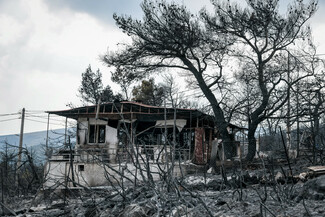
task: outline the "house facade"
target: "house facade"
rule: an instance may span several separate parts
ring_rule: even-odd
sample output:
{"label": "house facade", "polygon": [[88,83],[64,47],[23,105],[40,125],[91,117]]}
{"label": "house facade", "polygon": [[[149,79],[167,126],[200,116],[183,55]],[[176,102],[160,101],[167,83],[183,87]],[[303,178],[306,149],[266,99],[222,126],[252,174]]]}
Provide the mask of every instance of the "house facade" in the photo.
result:
{"label": "house facade", "polygon": [[57,184],[58,178],[66,184],[67,180],[85,186],[96,186],[112,184],[108,176],[118,176],[122,165],[131,165],[136,163],[140,165],[144,165],[148,163],[158,166],[161,170],[161,165],[167,165],[171,162],[186,163],[192,163],[200,165],[206,164],[209,160],[212,147],[212,142],[216,140],[216,131],[214,124],[213,117],[203,113],[195,109],[179,109],[151,106],[135,102],[113,102],[99,105],[80,107],[67,110],[55,111],[49,111],[49,115],[57,115],[76,120],[77,121],[76,144],[72,151],[67,150],[51,157],[47,164],[47,171],[49,180],[46,184],[47,187]]}

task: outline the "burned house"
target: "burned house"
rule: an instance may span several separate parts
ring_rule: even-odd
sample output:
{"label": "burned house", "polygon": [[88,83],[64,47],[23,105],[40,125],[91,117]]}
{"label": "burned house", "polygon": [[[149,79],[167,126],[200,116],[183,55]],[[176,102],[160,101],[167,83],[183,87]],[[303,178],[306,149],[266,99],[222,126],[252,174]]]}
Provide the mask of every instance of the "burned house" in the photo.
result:
{"label": "burned house", "polygon": [[212,146],[212,142],[215,138],[216,133],[212,116],[203,113],[195,109],[179,109],[159,107],[146,105],[134,102],[120,102],[116,103],[107,103],[99,105],[88,106],[59,111],[50,111],[49,114],[53,114],[76,120],[77,122],[77,135],[76,144],[72,152],[67,150],[51,157],[47,164],[49,181],[45,185],[50,186],[59,180],[57,177],[62,177],[63,181],[67,175],[74,179],[74,181],[81,185],[94,186],[110,184],[107,180],[107,175],[101,175],[109,170],[109,174],[114,174],[121,170],[121,164],[125,165],[133,163],[136,161],[142,163],[146,161],[156,164],[165,164],[172,161],[176,161],[180,163],[206,164],[209,160]]}

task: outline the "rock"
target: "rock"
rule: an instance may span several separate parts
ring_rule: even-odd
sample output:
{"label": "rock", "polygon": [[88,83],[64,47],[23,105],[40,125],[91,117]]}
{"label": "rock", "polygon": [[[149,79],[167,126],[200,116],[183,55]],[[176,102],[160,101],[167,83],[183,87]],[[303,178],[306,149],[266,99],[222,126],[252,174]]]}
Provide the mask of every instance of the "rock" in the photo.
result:
{"label": "rock", "polygon": [[45,214],[44,212],[45,216],[61,216],[65,214],[65,211],[60,209],[49,209],[51,210],[46,210]]}
{"label": "rock", "polygon": [[298,176],[301,181],[305,181],[307,176],[307,173],[305,172],[301,173],[300,172],[299,176]]}
{"label": "rock", "polygon": [[296,201],[299,201],[304,198],[306,199],[321,200],[325,199],[325,175],[324,175],[308,181],[304,184],[303,189],[299,195],[296,199]]}
{"label": "rock", "polygon": [[321,176],[317,178],[316,177],[316,181],[315,183],[318,191],[323,192],[325,193],[325,175]]}
{"label": "rock", "polygon": [[282,173],[278,171],[276,175],[275,176],[275,180],[278,181],[281,179],[285,178],[284,177]]}
{"label": "rock", "polygon": [[30,210],[32,210],[34,212],[39,212],[44,210],[47,209],[47,206],[43,205],[44,204],[40,204],[36,207],[31,207]]}
{"label": "rock", "polygon": [[221,182],[224,182],[220,179],[211,179],[207,184],[207,188],[211,190],[215,190],[216,191],[224,189],[226,186]]}
{"label": "rock", "polygon": [[307,181],[304,186],[306,188],[310,188],[316,191],[325,193],[325,175],[321,176],[320,176],[314,179]]}
{"label": "rock", "polygon": [[211,175],[209,174],[206,178],[205,180],[203,176],[190,176],[185,178],[183,184],[184,186],[190,190],[198,190],[200,191],[210,189],[208,190],[213,190],[218,191],[223,189],[226,187],[223,180],[221,176],[217,175]]}
{"label": "rock", "polygon": [[258,176],[257,178],[256,174],[252,173],[251,174],[246,171],[244,175],[243,176],[244,182],[248,184],[248,185],[257,184],[258,184],[259,180],[258,182]]}

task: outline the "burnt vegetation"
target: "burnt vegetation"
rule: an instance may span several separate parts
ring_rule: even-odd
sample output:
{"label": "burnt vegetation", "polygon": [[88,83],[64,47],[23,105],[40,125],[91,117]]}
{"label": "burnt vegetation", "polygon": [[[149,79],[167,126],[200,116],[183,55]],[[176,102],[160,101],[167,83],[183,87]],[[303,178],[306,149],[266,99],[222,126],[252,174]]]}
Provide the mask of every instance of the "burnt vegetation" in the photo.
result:
{"label": "burnt vegetation", "polygon": [[[112,51],[100,57],[106,65],[113,68],[112,80],[121,86],[123,94],[114,94],[109,86],[103,87],[100,70],[94,73],[89,66],[83,74],[79,92],[84,104],[91,103],[96,105],[51,113],[77,120],[76,144],[64,141],[65,148],[57,155],[64,158],[54,160],[45,167],[44,173],[40,174],[41,167],[34,164],[32,154],[24,149],[26,157],[21,169],[15,167],[16,155],[7,150],[1,152],[2,194],[2,211],[4,215],[100,216],[323,216],[325,212],[323,205],[325,198],[325,175],[324,92],[324,61],[319,57],[308,22],[317,10],[317,1],[292,0],[285,14],[279,13],[279,0],[247,0],[245,7],[230,1],[211,0],[214,9],[213,14],[204,8],[194,15],[186,6],[159,0],[144,0],[141,5],[143,17],[140,21],[131,16],[114,14],[116,25],[131,38],[131,43],[120,45],[119,51]],[[181,96],[176,80],[186,76],[187,87],[199,90],[206,103],[203,107]],[[102,146],[111,130],[117,135],[118,142],[114,151]],[[59,160],[66,162],[63,177],[51,172],[51,165],[61,166]],[[156,84],[152,76],[159,76],[167,71],[164,84]],[[18,210],[11,204],[12,197],[23,202]],[[93,187],[102,175],[106,185]],[[87,170],[93,172],[91,179],[85,175]],[[32,198],[18,196],[22,194],[28,195],[35,194]],[[101,175],[96,175],[97,168],[101,168]],[[241,137],[235,137],[237,132],[242,132]],[[15,188],[9,183],[18,182]],[[186,120],[182,126],[179,119]],[[123,102],[131,99],[138,102]],[[93,169],[87,168],[90,161]],[[158,146],[148,146],[152,143]],[[94,124],[90,124],[92,117]]]}

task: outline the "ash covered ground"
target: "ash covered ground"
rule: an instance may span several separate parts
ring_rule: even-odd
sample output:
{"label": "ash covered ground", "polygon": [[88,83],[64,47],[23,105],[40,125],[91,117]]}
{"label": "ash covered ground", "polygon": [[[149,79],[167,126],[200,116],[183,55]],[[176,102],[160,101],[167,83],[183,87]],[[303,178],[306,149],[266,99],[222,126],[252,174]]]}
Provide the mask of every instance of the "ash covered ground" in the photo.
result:
{"label": "ash covered ground", "polygon": [[116,216],[126,217],[149,216],[247,216],[325,216],[325,175],[315,176],[309,173],[304,166],[293,166],[290,173],[288,167],[284,165],[275,169],[264,165],[264,168],[256,168],[252,169],[246,168],[227,168],[223,174],[199,173],[188,175],[181,178],[162,176],[160,181],[147,180],[135,183],[120,183],[116,186],[88,189],[71,189],[65,188],[49,190],[41,190],[35,195],[8,198],[2,211],[4,215],[11,216],[99,216],[103,217]]}

